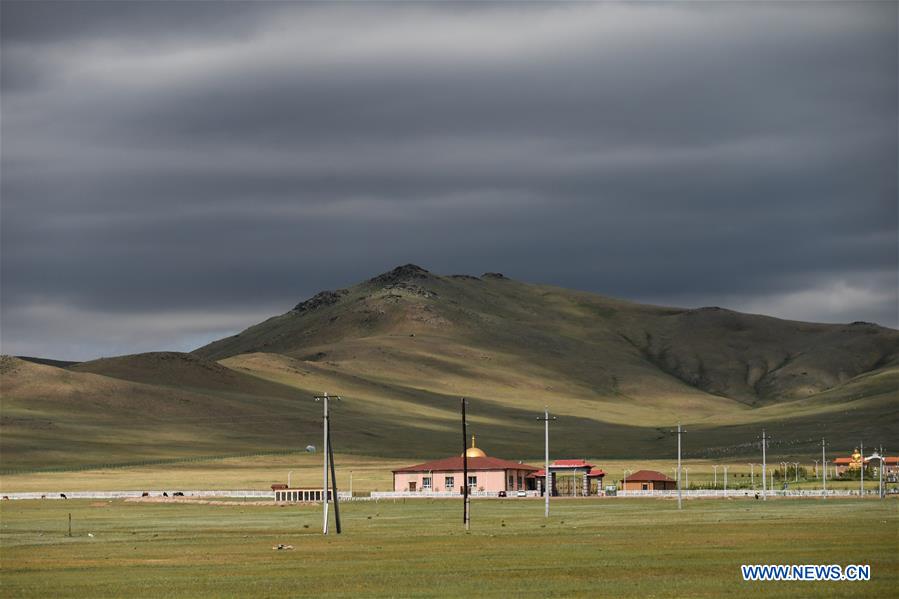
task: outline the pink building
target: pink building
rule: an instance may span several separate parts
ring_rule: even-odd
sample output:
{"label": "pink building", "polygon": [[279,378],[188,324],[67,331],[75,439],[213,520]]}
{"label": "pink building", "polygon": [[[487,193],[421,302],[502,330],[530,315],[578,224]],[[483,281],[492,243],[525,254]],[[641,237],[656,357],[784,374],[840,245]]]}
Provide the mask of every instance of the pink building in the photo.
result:
{"label": "pink building", "polygon": [[[473,436],[472,447],[467,450],[469,487],[473,491],[497,492],[502,491],[508,492],[526,489],[528,475],[538,468],[518,462],[487,456],[481,449],[477,448]],[[464,484],[463,463],[463,456],[454,456],[394,470],[394,492],[453,492],[462,493]]]}

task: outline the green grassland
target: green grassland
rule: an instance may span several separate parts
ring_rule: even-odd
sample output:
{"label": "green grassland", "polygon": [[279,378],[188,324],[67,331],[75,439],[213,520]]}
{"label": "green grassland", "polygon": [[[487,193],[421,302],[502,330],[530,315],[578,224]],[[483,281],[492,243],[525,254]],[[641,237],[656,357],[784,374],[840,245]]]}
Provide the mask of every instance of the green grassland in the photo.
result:
{"label": "green grassland", "polygon": [[[267,490],[272,483],[286,483],[289,471],[294,484],[321,485],[321,456],[301,452],[291,454],[187,461],[158,465],[56,472],[35,472],[0,476],[0,493],[33,492],[169,490]],[[374,458],[338,453],[335,457],[337,481],[342,492],[351,489],[357,493],[393,490],[392,470],[413,464],[415,459]],[[723,464],[728,466],[728,488],[750,488],[750,482],[754,480],[756,489],[761,487],[761,467],[757,462],[752,470],[747,462],[699,460],[684,460],[685,488],[709,488],[715,479],[716,465],[718,488],[723,488],[724,478]],[[622,460],[602,459],[583,455],[606,473],[605,484],[617,484],[627,472],[643,469],[656,470],[674,478],[676,460],[634,458]],[[815,477],[814,464],[809,460],[796,458],[800,463],[800,480],[796,483],[791,472],[788,483],[788,489],[821,489],[821,479]],[[859,480],[829,480],[828,489],[859,489]],[[780,465],[773,461],[767,466],[776,472],[775,487],[781,489]],[[869,477],[864,485],[872,493],[879,483]],[[542,465],[542,457],[525,461],[536,466]],[[897,485],[889,482],[886,486],[889,490]]]}
{"label": "green grassland", "polygon": [[[25,501],[0,503],[0,540],[2,587],[4,597],[241,596],[494,596],[536,593],[543,596],[693,597],[749,596],[886,597],[899,585],[899,554],[896,550],[899,504],[896,500],[788,500],[698,500],[685,502],[683,512],[667,500],[558,500],[549,519],[544,521],[542,501],[509,499],[473,501],[471,533],[462,531],[460,501],[415,500],[342,504],[344,535],[320,535],[321,514],[319,506],[201,505],[74,501]],[[870,582],[742,582],[739,565],[748,563],[775,564],[870,564],[872,575]],[[66,537],[67,515],[72,514],[73,537]],[[292,545],[295,550],[272,550],[279,543]]]}

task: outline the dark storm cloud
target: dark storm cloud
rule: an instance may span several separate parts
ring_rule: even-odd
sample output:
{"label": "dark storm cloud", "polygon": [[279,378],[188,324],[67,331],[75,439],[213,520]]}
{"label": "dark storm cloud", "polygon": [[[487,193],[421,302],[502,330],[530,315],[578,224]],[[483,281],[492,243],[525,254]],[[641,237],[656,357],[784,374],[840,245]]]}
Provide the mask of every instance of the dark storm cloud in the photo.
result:
{"label": "dark storm cloud", "polygon": [[3,175],[2,236],[3,351],[78,358],[163,347],[186,349],[287,308],[321,288],[348,285],[410,260],[444,273],[501,270],[514,277],[666,304],[719,305],[805,320],[873,320],[896,327],[897,7],[892,3],[484,4],[387,4],[4,2],[2,6]]}

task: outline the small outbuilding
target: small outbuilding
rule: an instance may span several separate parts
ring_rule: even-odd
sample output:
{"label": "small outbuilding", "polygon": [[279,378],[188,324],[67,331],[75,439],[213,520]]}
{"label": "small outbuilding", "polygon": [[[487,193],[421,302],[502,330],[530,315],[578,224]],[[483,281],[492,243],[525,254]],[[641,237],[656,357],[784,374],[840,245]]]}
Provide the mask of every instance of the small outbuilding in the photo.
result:
{"label": "small outbuilding", "polygon": [[677,488],[677,481],[660,472],[648,470],[640,470],[631,474],[621,481],[621,489],[625,491],[642,491],[673,490]]}
{"label": "small outbuilding", "polygon": [[[322,502],[322,488],[292,488],[284,484],[274,484],[270,486],[275,494],[275,502]],[[327,496],[330,502],[332,495],[331,490],[328,490]]]}
{"label": "small outbuilding", "polygon": [[542,496],[547,486],[551,488],[553,496],[563,495],[568,496],[578,496],[601,495],[605,472],[601,469],[594,470],[595,465],[581,459],[562,459],[553,461],[549,466],[551,483],[547,485],[545,468],[530,474],[528,478],[534,480],[536,488]]}

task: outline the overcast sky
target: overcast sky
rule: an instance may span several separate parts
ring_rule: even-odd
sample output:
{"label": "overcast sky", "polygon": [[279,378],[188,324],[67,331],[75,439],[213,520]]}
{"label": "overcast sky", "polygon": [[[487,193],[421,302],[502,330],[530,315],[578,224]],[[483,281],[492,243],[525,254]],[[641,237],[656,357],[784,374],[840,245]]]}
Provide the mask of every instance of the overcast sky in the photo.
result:
{"label": "overcast sky", "polygon": [[4,2],[2,13],[2,352],[72,359],[163,349],[188,350],[281,312],[319,290],[349,285],[409,261],[443,274],[499,271],[519,280],[547,283],[636,300],[689,307],[715,305],[799,320],[897,325],[897,8],[896,2],[604,4],[321,4],[206,2]]}

